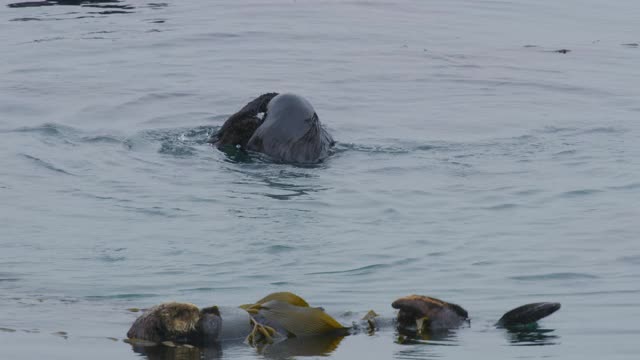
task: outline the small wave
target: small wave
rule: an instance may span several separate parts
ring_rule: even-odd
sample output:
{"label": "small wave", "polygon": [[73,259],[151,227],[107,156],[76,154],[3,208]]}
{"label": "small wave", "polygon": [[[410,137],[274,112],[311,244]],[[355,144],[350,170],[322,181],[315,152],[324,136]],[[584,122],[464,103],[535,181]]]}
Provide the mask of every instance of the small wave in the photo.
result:
{"label": "small wave", "polygon": [[561,127],[547,126],[542,129],[535,132],[550,134],[563,133],[570,132],[574,132],[579,129],[572,127]]}
{"label": "small wave", "polygon": [[277,254],[290,251],[295,250],[295,247],[293,247],[285,245],[272,245],[268,247],[267,246],[266,252],[272,254]]}
{"label": "small wave", "polygon": [[528,190],[524,190],[515,192],[514,195],[521,196],[529,196],[536,195],[542,193],[542,190],[538,189],[532,189]]}
{"label": "small wave", "polygon": [[192,147],[180,144],[170,143],[162,143],[161,148],[157,151],[161,154],[177,156],[181,157],[192,156],[196,154],[196,150]]}
{"label": "small wave", "polygon": [[615,190],[635,190],[640,188],[640,182],[634,182],[636,183],[632,183],[624,185],[616,186],[612,186],[608,187],[608,189]]}
{"label": "small wave", "polygon": [[157,143],[161,144],[158,153],[182,157],[191,156],[196,155],[198,151],[195,146],[205,145],[211,133],[213,132],[212,127],[204,126],[192,128],[156,129],[143,131],[131,137],[122,140],[122,143],[128,148],[132,150],[152,144]]}
{"label": "small wave", "polygon": [[125,205],[117,204],[116,206],[127,210],[136,212],[148,215],[160,216],[164,217],[173,218],[178,216],[177,212],[183,212],[187,210],[178,208],[170,208],[168,209],[156,206],[149,208],[140,207]]}
{"label": "small wave", "polygon": [[509,210],[514,209],[520,207],[520,205],[512,203],[505,203],[503,204],[499,204],[491,206],[485,207],[486,210],[494,210],[498,211],[503,210]]}
{"label": "small wave", "polygon": [[81,137],[81,141],[88,143],[104,143],[119,144],[123,142],[125,140],[122,138],[113,136],[105,135],[99,135],[95,136],[87,136]]}
{"label": "small wave", "polygon": [[410,150],[405,148],[392,146],[369,145],[350,143],[343,143],[337,142],[335,149],[336,152],[353,151],[372,153],[398,154],[405,154],[410,152]]}
{"label": "small wave", "polygon": [[391,265],[385,264],[375,264],[352,269],[345,270],[331,271],[327,271],[308,273],[305,275],[317,275],[338,274],[353,274],[360,275],[369,274],[381,269],[387,268]]}
{"label": "small wave", "polygon": [[138,299],[156,297],[158,296],[158,294],[148,293],[124,293],[122,294],[100,295],[95,295],[85,296],[84,299],[89,300],[99,300],[120,299]]}
{"label": "small wave", "polygon": [[104,262],[110,263],[122,261],[126,260],[126,258],[127,257],[123,256],[103,255],[98,257],[98,260]]}
{"label": "small wave", "polygon": [[630,264],[640,265],[640,255],[633,255],[631,256],[626,256],[618,258],[617,261]]}
{"label": "small wave", "polygon": [[41,21],[41,19],[32,17],[23,17],[21,18],[14,18],[9,21],[13,21],[20,22],[33,21]]}
{"label": "small wave", "polygon": [[291,285],[291,283],[286,281],[275,281],[277,282],[272,282],[269,284],[276,286],[287,286]]}
{"label": "small wave", "polygon": [[29,127],[20,127],[15,129],[3,131],[4,132],[29,133],[36,133],[49,136],[58,136],[74,132],[77,132],[77,130],[71,127],[66,126],[54,123],[46,123],[37,126]]}
{"label": "small wave", "polygon": [[552,155],[556,156],[567,156],[574,155],[578,152],[575,150],[565,150],[563,151],[558,152]]}
{"label": "small wave", "polygon": [[628,130],[620,128],[610,126],[600,127],[582,128],[572,127],[561,127],[548,126],[535,132],[546,134],[563,134],[572,136],[576,136],[588,134],[614,134],[623,133]]}
{"label": "small wave", "polygon": [[620,128],[610,127],[595,127],[597,128],[584,129],[579,132],[582,134],[599,134],[597,133],[604,134],[612,134],[623,133],[627,131],[625,130]]}
{"label": "small wave", "polygon": [[238,286],[229,286],[223,287],[225,286],[221,287],[205,287],[189,288],[177,290],[181,293],[203,292],[228,291],[226,290],[242,290],[246,289],[246,287]]}
{"label": "small wave", "polygon": [[591,279],[597,279],[598,277],[594,275],[584,273],[562,272],[556,273],[540,274],[532,275],[514,276],[509,278],[513,280],[526,281],[551,280],[568,280]]}
{"label": "small wave", "polygon": [[74,176],[76,176],[73,174],[68,172],[63,169],[59,168],[48,162],[36,157],[27,154],[21,153],[20,155],[32,161],[38,165],[50,170],[67,175]]}
{"label": "small wave", "polygon": [[6,130],[1,130],[0,132],[7,133],[14,133],[35,134],[43,136],[47,138],[54,138],[69,143],[82,143],[95,144],[99,143],[114,144],[120,144],[124,142],[125,138],[121,136],[101,133],[91,134],[84,133],[80,130],[72,127],[55,123],[46,123],[36,126],[22,127]]}
{"label": "small wave", "polygon": [[580,189],[582,190],[578,190],[568,191],[560,194],[561,197],[570,198],[585,196],[594,195],[603,192],[602,190],[592,189]]}

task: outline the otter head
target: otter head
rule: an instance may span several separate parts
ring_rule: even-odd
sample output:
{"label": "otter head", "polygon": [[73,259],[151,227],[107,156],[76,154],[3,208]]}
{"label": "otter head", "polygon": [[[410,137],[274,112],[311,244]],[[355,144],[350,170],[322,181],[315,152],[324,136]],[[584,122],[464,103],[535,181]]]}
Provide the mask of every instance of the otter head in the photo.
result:
{"label": "otter head", "polygon": [[220,334],[222,326],[222,320],[217,306],[213,306],[211,307],[203,308],[200,312],[200,317],[196,326],[197,331],[199,338],[199,342],[206,344],[215,342],[218,338]]}
{"label": "otter head", "polygon": [[192,337],[195,332],[197,323],[200,317],[200,311],[197,306],[192,304],[171,302],[158,305],[153,307],[137,318],[126,335],[130,338],[157,342],[164,341],[186,341]]}
{"label": "otter head", "polygon": [[161,321],[165,325],[168,332],[175,335],[180,336],[187,334],[195,330],[195,326],[199,317],[199,310],[194,304],[180,303],[171,303],[162,308],[159,314]]}

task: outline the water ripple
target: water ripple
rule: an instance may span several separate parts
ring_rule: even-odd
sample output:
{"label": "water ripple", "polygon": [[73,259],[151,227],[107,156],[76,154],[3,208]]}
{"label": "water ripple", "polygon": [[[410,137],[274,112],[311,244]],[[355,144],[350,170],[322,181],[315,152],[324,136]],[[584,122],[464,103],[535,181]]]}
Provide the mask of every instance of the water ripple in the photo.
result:
{"label": "water ripple", "polygon": [[554,280],[569,280],[592,279],[596,279],[599,277],[597,276],[585,273],[561,272],[555,273],[541,274],[531,275],[515,276],[509,277],[510,279],[524,281]]}
{"label": "water ripple", "polygon": [[352,269],[345,270],[331,271],[327,271],[307,273],[304,275],[316,275],[337,274],[348,274],[363,275],[373,273],[378,270],[387,268],[391,265],[385,264],[375,264]]}
{"label": "water ripple", "polygon": [[602,190],[594,189],[583,189],[579,190],[574,190],[565,192],[560,194],[560,197],[571,198],[577,197],[588,196],[598,194],[603,192]]}
{"label": "water ripple", "polygon": [[27,159],[31,160],[32,161],[36,164],[49,170],[50,170],[67,175],[74,176],[76,176],[74,174],[67,172],[67,171],[52,164],[51,163],[41,159],[27,154],[22,153],[18,155],[20,155]]}

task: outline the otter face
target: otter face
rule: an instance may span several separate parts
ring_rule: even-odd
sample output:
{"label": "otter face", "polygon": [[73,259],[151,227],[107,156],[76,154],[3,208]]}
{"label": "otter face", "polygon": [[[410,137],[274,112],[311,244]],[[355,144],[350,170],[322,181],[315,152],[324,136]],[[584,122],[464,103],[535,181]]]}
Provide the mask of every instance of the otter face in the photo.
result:
{"label": "otter face", "polygon": [[186,334],[194,330],[199,316],[199,310],[195,305],[189,304],[181,304],[175,303],[170,306],[165,306],[159,314],[168,331],[174,334]]}
{"label": "otter face", "polygon": [[222,320],[220,316],[213,314],[202,314],[197,327],[199,336],[202,343],[205,344],[216,342],[220,334],[222,326]]}
{"label": "otter face", "polygon": [[156,342],[171,340],[172,341],[180,341],[191,336],[198,320],[200,316],[198,307],[192,304],[184,303],[176,303],[175,302],[161,304],[153,307],[137,318],[127,333],[128,338],[146,340]]}

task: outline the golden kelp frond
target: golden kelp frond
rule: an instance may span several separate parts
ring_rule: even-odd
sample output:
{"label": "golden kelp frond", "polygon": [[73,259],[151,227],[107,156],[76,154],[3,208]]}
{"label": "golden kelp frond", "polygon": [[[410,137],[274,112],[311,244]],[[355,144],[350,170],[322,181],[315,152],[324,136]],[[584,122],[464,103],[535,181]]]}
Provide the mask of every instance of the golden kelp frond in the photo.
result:
{"label": "golden kelp frond", "polygon": [[297,295],[290,292],[276,292],[270,294],[259,300],[255,303],[251,304],[245,304],[238,306],[251,314],[257,313],[260,309],[262,304],[271,301],[278,301],[282,302],[296,306],[303,307],[309,307],[309,305],[304,299]]}
{"label": "golden kelp frond", "polygon": [[268,322],[272,322],[278,324],[290,334],[299,337],[327,334],[335,332],[346,331],[347,329],[337,321],[321,309],[317,308],[296,306],[282,301],[272,300],[261,305],[259,315],[265,318]]}
{"label": "golden kelp frond", "polygon": [[279,301],[287,303],[291,305],[302,307],[309,307],[309,305],[304,299],[297,295],[290,292],[276,292],[268,295],[261,299],[256,302],[258,304],[263,304],[270,301]]}

